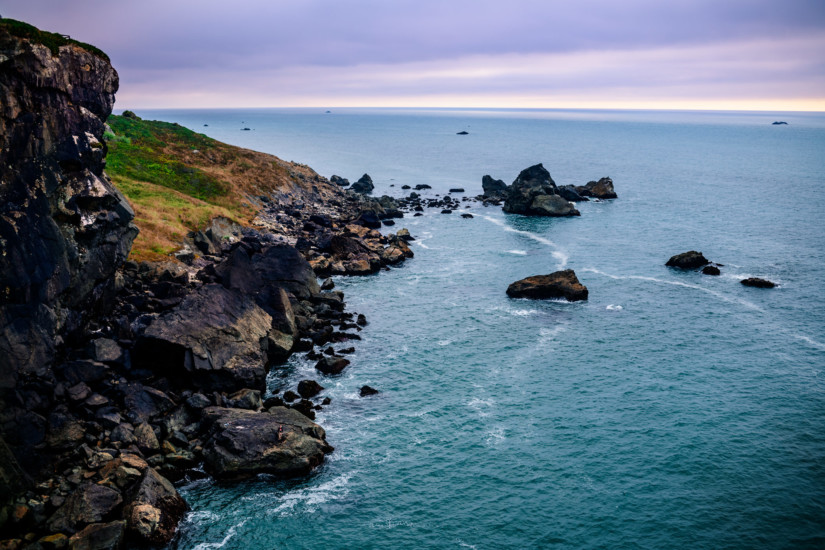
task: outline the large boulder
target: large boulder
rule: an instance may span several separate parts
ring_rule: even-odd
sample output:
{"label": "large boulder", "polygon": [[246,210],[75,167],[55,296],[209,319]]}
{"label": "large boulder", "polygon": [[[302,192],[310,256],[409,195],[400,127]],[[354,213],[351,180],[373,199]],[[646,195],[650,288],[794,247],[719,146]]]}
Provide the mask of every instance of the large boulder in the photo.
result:
{"label": "large boulder", "polygon": [[513,283],[507,289],[508,296],[515,298],[543,299],[564,298],[569,301],[588,300],[588,289],[579,282],[573,270],[568,269],[545,275],[532,276]]}
{"label": "large boulder", "polygon": [[665,265],[669,267],[675,267],[683,269],[697,269],[710,263],[710,261],[705,258],[701,252],[693,251],[689,251],[671,257],[666,263]]}
{"label": "large boulder", "polygon": [[540,216],[575,216],[580,214],[569,201],[558,196],[558,190],[556,185],[549,173],[540,163],[522,171],[513,183],[506,191],[503,209],[505,212],[518,214]]}
{"label": "large boulder", "polygon": [[88,483],[80,486],[67,498],[65,503],[55,512],[49,520],[47,526],[53,532],[64,532],[73,533],[88,524],[100,522],[110,517],[123,500],[121,494],[116,490],[107,486]]}
{"label": "large boulder", "polygon": [[279,289],[283,289],[298,299],[307,299],[321,290],[314,272],[299,250],[289,245],[278,244],[262,248],[259,252],[255,247],[238,246],[230,253],[229,257],[216,268],[216,273],[227,288],[236,289],[255,297],[257,303],[273,315],[280,315],[282,303]]}
{"label": "large boulder", "polygon": [[115,550],[121,548],[123,543],[125,532],[125,522],[121,520],[107,523],[97,523],[89,525],[69,538],[68,543],[69,550]]}
{"label": "large boulder", "polygon": [[617,198],[617,194],[615,192],[612,179],[609,177],[604,177],[596,181],[590,181],[584,186],[575,187],[576,192],[583,197],[592,197],[600,199],[612,199]]}
{"label": "large boulder", "polygon": [[751,287],[762,288],[773,288],[777,286],[774,282],[765,279],[759,278],[747,278],[740,281],[743,285]]}
{"label": "large boulder", "polygon": [[276,406],[265,412],[212,407],[203,410],[204,422],[209,424],[208,439],[204,445],[205,469],[216,478],[239,478],[264,473],[285,477],[305,475],[322,462],[325,454],[334,450],[326,443],[324,430],[298,411],[284,407]]}
{"label": "large boulder", "polygon": [[208,284],[192,293],[176,308],[155,319],[147,328],[135,349],[133,363],[138,366],[152,369],[206,391],[236,391],[243,388],[263,388],[267,365],[287,354],[293,343],[293,337],[273,328],[273,318],[247,294],[215,284]]}
{"label": "large boulder", "polygon": [[507,189],[507,185],[501,180],[494,179],[489,175],[485,175],[482,179],[483,196],[486,198],[493,198],[498,199],[503,197]]}
{"label": "large boulder", "polygon": [[140,542],[157,545],[166,544],[170,542],[174,535],[178,525],[188,508],[186,503],[171,483],[152,468],[147,468],[140,482],[135,488],[131,497],[131,501],[124,510],[124,514],[130,534]]}
{"label": "large boulder", "polygon": [[371,178],[368,174],[364,174],[361,178],[350,186],[350,190],[360,194],[370,194],[374,190],[374,186],[373,182]]}
{"label": "large boulder", "polygon": [[0,98],[0,225],[0,389],[14,386],[18,377],[45,373],[56,353],[56,342],[83,328],[93,315],[109,308],[116,290],[114,274],[127,257],[138,229],[132,224],[134,214],[128,203],[103,172],[107,148],[102,139],[105,121],[111,112],[119,77],[104,55],[70,44],[54,48],[9,34],[8,28],[0,24]]}

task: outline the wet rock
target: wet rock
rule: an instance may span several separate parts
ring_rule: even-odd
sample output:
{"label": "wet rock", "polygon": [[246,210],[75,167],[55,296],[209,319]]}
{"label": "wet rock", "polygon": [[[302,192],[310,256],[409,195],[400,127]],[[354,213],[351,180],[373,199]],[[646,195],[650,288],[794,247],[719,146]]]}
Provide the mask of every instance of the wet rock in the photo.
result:
{"label": "wet rock", "polygon": [[73,533],[87,524],[100,522],[106,518],[122,503],[123,499],[118,491],[106,486],[88,483],[79,487],[69,496],[64,505],[57,510],[49,520],[47,526],[53,532],[59,531]]}
{"label": "wet rock", "polygon": [[291,390],[288,390],[284,392],[283,397],[283,401],[288,402],[292,402],[299,399],[299,395],[295,393],[295,392]]}
{"label": "wet rock", "polygon": [[469,219],[473,219],[474,217],[472,214],[468,213],[462,213],[461,216],[462,218]]}
{"label": "wet rock", "polygon": [[325,388],[316,381],[314,380],[301,380],[298,384],[297,390],[301,397],[307,399],[315,396],[321,392]]}
{"label": "wet rock", "polygon": [[716,276],[720,275],[721,272],[720,272],[719,268],[713,265],[706,265],[702,270],[703,274]]}
{"label": "wet rock", "polygon": [[333,280],[330,278],[326,278],[323,282],[321,286],[321,290],[330,290],[334,289],[335,285]]}
{"label": "wet rock", "polygon": [[415,186],[415,190],[422,190],[429,189],[433,188],[430,185],[426,184],[419,184]]}
{"label": "wet rock", "polygon": [[69,550],[116,550],[122,547],[125,533],[126,522],[121,520],[108,523],[97,523],[89,525],[82,530],[74,534],[69,540]]}
{"label": "wet rock", "polygon": [[696,269],[710,263],[703,255],[701,252],[693,251],[689,251],[684,253],[678,254],[670,258],[665,265],[671,267],[675,267],[683,269]]}
{"label": "wet rock", "polygon": [[617,198],[614,188],[612,179],[607,176],[596,181],[590,181],[584,186],[574,188],[578,193],[580,195],[584,197],[594,197],[600,199],[612,199]]}
{"label": "wet rock", "polygon": [[483,196],[486,198],[503,198],[507,189],[507,185],[501,180],[497,180],[486,174],[482,179]]}
{"label": "wet rock", "polygon": [[515,298],[543,299],[564,298],[569,301],[588,300],[588,289],[579,282],[573,270],[568,269],[547,275],[540,275],[529,277],[513,283],[507,289],[508,296]]}
{"label": "wet rock", "polygon": [[[204,447],[205,469],[216,478],[237,478],[263,473],[268,473],[283,477],[305,475],[322,462],[325,454],[333,450],[326,442],[324,430],[298,411],[282,407],[274,407],[265,412],[255,412],[237,409],[211,407],[204,410],[204,419],[209,425],[209,438]],[[282,437],[278,432],[283,427]]]}
{"label": "wet rock", "polygon": [[371,194],[374,189],[374,185],[372,179],[368,174],[364,174],[360,179],[351,185],[350,189],[356,193],[363,194]]}
{"label": "wet rock", "polygon": [[315,366],[316,369],[324,374],[331,375],[335,375],[341,373],[345,367],[349,365],[350,361],[344,358],[335,356],[328,356],[324,355],[319,359]]}
{"label": "wet rock", "polygon": [[740,281],[742,285],[753,287],[760,288],[773,288],[777,286],[774,282],[765,279],[759,278],[748,278]]}
{"label": "wet rock", "polygon": [[365,326],[369,323],[368,322],[366,318],[363,314],[358,314],[356,322],[358,326]]}
{"label": "wet rock", "polygon": [[585,202],[589,200],[588,198],[583,196],[578,193],[575,186],[569,185],[564,186],[558,186],[558,194],[565,199],[572,202]]}
{"label": "wet rock", "polygon": [[126,506],[124,513],[129,533],[139,541],[145,543],[159,545],[169,543],[174,535],[178,525],[189,507],[170,482],[151,468],[147,468],[138,486],[130,497],[130,503]]}
{"label": "wet rock", "polygon": [[361,388],[359,393],[361,397],[364,397],[377,394],[379,393],[379,391],[367,385],[365,385]]}

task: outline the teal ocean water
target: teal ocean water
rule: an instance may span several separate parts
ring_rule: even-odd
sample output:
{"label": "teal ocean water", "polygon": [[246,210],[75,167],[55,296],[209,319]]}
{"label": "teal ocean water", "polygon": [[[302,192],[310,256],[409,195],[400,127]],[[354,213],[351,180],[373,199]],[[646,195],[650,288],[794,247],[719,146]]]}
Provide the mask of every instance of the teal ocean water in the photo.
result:
{"label": "teal ocean water", "polygon": [[[521,169],[542,161],[558,184],[580,184],[611,175],[620,199],[580,204],[581,218],[529,219],[472,203],[473,220],[434,211],[399,221],[415,235],[414,259],[393,270],[365,278],[335,278],[350,308],[369,318],[351,365],[340,377],[319,379],[333,401],[318,417],[336,450],[313,476],[294,482],[260,478],[229,486],[202,479],[181,488],[191,506],[176,549],[422,548],[825,548],[825,116],[808,114],[569,111],[262,110],[258,111],[145,111],[138,115],[176,122],[228,142],[305,163],[327,177],[337,173],[353,181],[366,171],[376,183],[376,194],[401,195],[400,185],[430,184],[432,196],[457,186],[478,195],[484,173],[511,182]],[[504,292],[510,281],[571,267],[591,292],[588,302],[510,300]],[[670,255],[693,249],[724,265],[720,278],[664,267]],[[302,378],[318,378],[310,362],[296,358],[269,379],[273,388],[293,387]],[[767,277],[781,285],[773,290],[745,288],[738,281],[747,276]],[[367,383],[382,393],[362,400],[357,390]]]}

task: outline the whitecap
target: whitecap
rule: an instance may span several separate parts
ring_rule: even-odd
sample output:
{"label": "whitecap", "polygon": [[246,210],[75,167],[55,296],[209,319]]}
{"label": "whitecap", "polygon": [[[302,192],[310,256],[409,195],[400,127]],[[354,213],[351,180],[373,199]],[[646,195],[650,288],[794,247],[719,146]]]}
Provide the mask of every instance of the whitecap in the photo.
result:
{"label": "whitecap", "polygon": [[515,250],[507,250],[506,252],[511,254],[520,255],[527,255],[527,251],[514,249]]}
{"label": "whitecap", "polygon": [[453,341],[451,340],[441,340],[436,343],[440,346],[446,346],[452,344]]}
{"label": "whitecap", "polygon": [[276,515],[283,516],[287,515],[297,508],[302,508],[307,512],[314,512],[319,505],[346,497],[349,492],[348,484],[352,473],[338,476],[317,486],[289,491],[280,498],[281,502],[278,506],[266,513],[270,515]]}
{"label": "whitecap", "polygon": [[510,311],[510,313],[515,316],[522,316],[522,317],[526,316],[535,315],[541,312],[537,311],[539,310],[527,309],[517,309]]}
{"label": "whitecap", "polygon": [[237,532],[238,528],[243,526],[246,523],[247,519],[245,519],[238,524],[232,526],[228,531],[226,535],[222,541],[217,543],[201,543],[195,546],[192,550],[213,550],[218,549],[223,547],[234,537]]}
{"label": "whitecap", "polygon": [[606,309],[610,311],[619,311],[623,310],[623,307],[621,305],[617,305],[611,304],[607,306],[606,305]]}

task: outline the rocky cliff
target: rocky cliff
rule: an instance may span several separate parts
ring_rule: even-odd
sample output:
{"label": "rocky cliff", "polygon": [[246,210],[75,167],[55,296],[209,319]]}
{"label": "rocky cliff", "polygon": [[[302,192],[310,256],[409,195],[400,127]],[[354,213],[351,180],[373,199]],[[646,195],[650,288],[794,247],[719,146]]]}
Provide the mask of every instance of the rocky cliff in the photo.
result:
{"label": "rocky cliff", "polygon": [[104,56],[72,43],[57,46],[21,36],[19,25],[0,24],[0,175],[0,367],[0,389],[14,389],[19,379],[30,375],[44,376],[63,340],[69,338],[87,322],[90,314],[103,308],[115,289],[114,272],[125,260],[136,233],[132,210],[104,173],[106,145],[102,140],[105,120],[111,112],[119,76]]}

